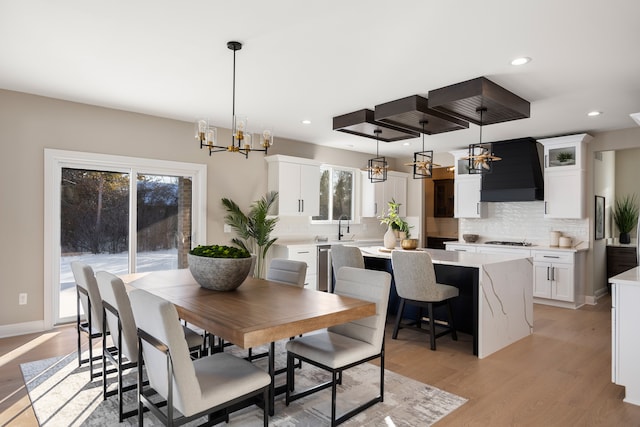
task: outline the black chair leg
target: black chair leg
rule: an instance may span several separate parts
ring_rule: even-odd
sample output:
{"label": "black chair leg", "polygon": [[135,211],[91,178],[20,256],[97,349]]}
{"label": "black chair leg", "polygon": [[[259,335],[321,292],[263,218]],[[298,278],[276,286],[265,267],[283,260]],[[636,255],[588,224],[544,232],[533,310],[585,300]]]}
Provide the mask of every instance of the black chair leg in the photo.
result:
{"label": "black chair leg", "polygon": [[449,320],[449,327],[451,332],[451,336],[454,341],[457,341],[457,333],[455,327],[452,308],[451,299],[447,300],[447,305]]}
{"label": "black chair leg", "polygon": [[405,304],[405,299],[400,297],[400,301],[398,310],[396,315],[396,319],[394,329],[392,336],[392,339],[397,339],[398,331],[399,330],[403,312]]}
{"label": "black chair leg", "polygon": [[430,349],[434,351],[436,350],[436,342],[435,344],[436,336],[433,303],[429,303],[427,304],[428,308],[429,323],[430,331]]}

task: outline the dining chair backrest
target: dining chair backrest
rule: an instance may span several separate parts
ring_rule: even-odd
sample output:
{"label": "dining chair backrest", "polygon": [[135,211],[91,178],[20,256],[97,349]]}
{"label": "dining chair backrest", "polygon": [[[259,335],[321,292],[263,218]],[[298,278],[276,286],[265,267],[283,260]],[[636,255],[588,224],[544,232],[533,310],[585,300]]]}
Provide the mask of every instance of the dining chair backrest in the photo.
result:
{"label": "dining chair backrest", "polygon": [[436,292],[437,285],[434,267],[430,256],[427,252],[421,251],[396,251],[391,252],[392,258],[392,265],[397,293],[402,298],[419,301],[432,301],[439,298]]}
{"label": "dining chair backrest", "polygon": [[102,304],[102,300],[94,273],[92,267],[84,263],[77,261],[71,262],[71,268],[77,285],[86,290],[88,294],[88,298],[80,293],[80,297],[85,316],[89,317],[89,304],[91,307],[91,317],[92,323],[91,328],[95,331],[102,332],[102,315],[103,309]]}
{"label": "dining chair backrest", "polygon": [[[180,322],[176,308],[173,304],[161,298],[143,290],[137,289],[129,293],[131,305],[137,328],[156,338],[169,348],[173,372],[173,406],[183,414],[190,414],[198,411],[191,403],[200,401],[201,390],[196,375],[194,366],[192,362],[182,326]],[[169,394],[168,388],[169,380],[166,355],[152,346],[148,341],[142,340],[142,348],[144,361],[150,385],[166,400]]]}
{"label": "dining chair backrest", "polygon": [[[137,362],[138,357],[137,334],[136,325],[128,295],[123,281],[118,277],[108,272],[102,271],[96,272],[96,278],[103,302],[107,303],[117,311],[117,316],[105,307],[106,318],[114,346],[118,347],[120,333],[122,333],[122,348],[117,349],[131,362]],[[121,332],[118,326],[118,317],[120,321]]]}
{"label": "dining chair backrest", "polygon": [[363,269],[365,268],[363,256],[359,248],[354,246],[336,245],[331,245],[331,258],[332,268],[336,279],[339,269],[346,266]]}
{"label": "dining chair backrest", "polygon": [[284,259],[273,259],[270,263],[266,278],[270,280],[288,284],[300,287],[304,286],[306,276],[307,266],[306,262]]}
{"label": "dining chair backrest", "polygon": [[328,328],[328,331],[366,342],[380,348],[383,342],[386,317],[390,291],[391,275],[385,271],[369,270],[351,267],[343,267],[338,271],[335,289],[336,294],[373,302],[376,302],[376,315],[356,320]]}

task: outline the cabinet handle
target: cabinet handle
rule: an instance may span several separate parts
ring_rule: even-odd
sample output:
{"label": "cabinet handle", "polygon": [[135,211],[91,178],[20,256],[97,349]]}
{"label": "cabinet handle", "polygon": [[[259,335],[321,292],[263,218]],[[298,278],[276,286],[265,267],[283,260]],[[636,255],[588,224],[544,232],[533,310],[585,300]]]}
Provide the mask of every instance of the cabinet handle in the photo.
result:
{"label": "cabinet handle", "polygon": [[549,258],[558,259],[561,257],[557,256],[543,255],[544,258]]}
{"label": "cabinet handle", "polygon": [[550,278],[550,267],[547,267],[547,279],[548,281],[552,280]]}
{"label": "cabinet handle", "polygon": [[543,167],[547,168],[548,166],[548,155],[545,155],[545,159],[544,162],[545,166]]}
{"label": "cabinet handle", "polygon": [[307,251],[299,251],[296,253],[301,254],[307,254],[311,252]]}
{"label": "cabinet handle", "polygon": [[301,203],[302,208],[301,212],[304,212],[304,201],[302,198]]}
{"label": "cabinet handle", "polygon": [[377,202],[374,202],[374,214],[377,215],[378,209]]}
{"label": "cabinet handle", "polygon": [[479,210],[481,209],[479,207],[480,203],[478,201],[476,204],[476,212],[479,216],[480,212]]}
{"label": "cabinet handle", "polygon": [[551,271],[551,280],[554,281],[555,281],[555,267],[550,267]]}
{"label": "cabinet handle", "polygon": [[544,214],[548,214],[547,207],[547,201],[545,201],[544,204]]}

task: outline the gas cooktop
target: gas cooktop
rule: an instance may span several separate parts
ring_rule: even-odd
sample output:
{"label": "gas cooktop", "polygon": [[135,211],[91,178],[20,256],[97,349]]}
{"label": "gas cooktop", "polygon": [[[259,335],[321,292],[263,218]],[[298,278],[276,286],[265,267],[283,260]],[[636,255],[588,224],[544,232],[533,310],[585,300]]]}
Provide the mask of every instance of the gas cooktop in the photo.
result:
{"label": "gas cooktop", "polygon": [[516,246],[532,246],[532,244],[527,242],[521,241],[522,242],[504,241],[488,241],[484,243],[487,244],[495,245]]}

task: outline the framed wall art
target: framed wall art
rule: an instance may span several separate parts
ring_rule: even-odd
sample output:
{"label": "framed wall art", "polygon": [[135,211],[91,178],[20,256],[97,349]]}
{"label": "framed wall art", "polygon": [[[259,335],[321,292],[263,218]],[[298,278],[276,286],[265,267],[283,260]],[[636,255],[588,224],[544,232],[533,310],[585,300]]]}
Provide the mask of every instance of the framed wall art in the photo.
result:
{"label": "framed wall art", "polygon": [[602,196],[595,196],[595,225],[594,223],[595,231],[595,240],[599,240],[604,238],[605,218],[605,198]]}

